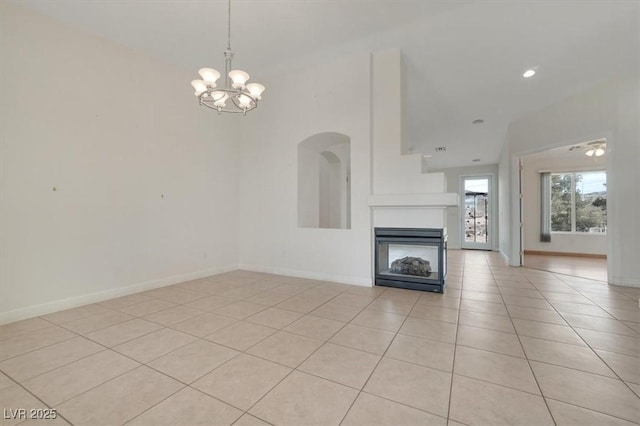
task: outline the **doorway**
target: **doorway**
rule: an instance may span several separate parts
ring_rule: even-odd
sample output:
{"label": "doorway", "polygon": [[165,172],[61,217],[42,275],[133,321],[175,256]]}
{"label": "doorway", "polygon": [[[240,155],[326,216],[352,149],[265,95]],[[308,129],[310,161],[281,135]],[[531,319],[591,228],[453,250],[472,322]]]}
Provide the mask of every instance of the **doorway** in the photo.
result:
{"label": "doorway", "polygon": [[460,210],[461,214],[461,228],[463,231],[461,234],[461,248],[466,249],[491,250],[492,246],[491,235],[493,231],[492,208],[492,196],[491,192],[492,184],[492,176],[486,175],[484,176],[467,176],[461,177],[461,193],[462,193]]}
{"label": "doorway", "polygon": [[607,205],[609,188],[607,176],[607,162],[606,138],[560,147],[520,156],[520,214],[522,226],[521,244],[522,266],[598,281],[607,281],[608,275],[607,267],[608,239],[608,212]]}

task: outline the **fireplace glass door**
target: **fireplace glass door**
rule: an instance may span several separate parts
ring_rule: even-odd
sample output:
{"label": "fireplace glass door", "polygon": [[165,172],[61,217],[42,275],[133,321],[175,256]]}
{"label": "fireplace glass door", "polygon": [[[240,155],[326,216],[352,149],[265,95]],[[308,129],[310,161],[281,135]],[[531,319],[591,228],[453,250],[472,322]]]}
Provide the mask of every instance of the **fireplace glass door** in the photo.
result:
{"label": "fireplace glass door", "polygon": [[442,293],[444,291],[446,275],[446,246],[447,242],[446,229],[418,228],[375,228],[375,285],[381,285]]}
{"label": "fireplace glass door", "polygon": [[421,244],[381,242],[378,246],[379,269],[378,274],[383,276],[413,278],[426,278],[438,280],[440,278],[438,262],[438,255],[439,249],[437,244]]}

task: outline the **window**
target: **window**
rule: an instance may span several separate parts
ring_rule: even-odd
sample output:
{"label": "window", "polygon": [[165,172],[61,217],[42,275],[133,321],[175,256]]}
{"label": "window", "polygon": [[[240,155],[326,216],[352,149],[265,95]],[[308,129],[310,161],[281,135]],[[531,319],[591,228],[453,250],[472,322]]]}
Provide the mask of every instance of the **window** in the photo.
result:
{"label": "window", "polygon": [[584,172],[551,173],[551,232],[606,233],[607,221],[606,201],[607,197],[606,188],[606,171],[590,171]]}

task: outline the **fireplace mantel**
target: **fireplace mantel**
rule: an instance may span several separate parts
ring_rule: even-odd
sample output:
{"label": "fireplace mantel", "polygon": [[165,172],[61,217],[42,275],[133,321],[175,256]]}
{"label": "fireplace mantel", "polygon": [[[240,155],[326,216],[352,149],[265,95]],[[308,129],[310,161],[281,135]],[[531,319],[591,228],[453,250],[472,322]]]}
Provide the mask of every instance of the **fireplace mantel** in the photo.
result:
{"label": "fireplace mantel", "polygon": [[452,207],[458,206],[459,202],[458,193],[425,193],[423,194],[394,194],[370,195],[368,201],[368,205],[373,208],[378,207],[383,207],[387,208],[392,207]]}

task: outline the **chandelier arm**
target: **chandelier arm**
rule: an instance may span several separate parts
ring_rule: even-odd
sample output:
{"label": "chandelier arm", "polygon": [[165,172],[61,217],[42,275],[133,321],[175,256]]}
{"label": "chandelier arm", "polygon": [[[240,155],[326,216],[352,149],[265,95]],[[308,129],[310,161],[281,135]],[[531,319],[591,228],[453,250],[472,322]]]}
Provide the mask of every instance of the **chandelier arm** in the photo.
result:
{"label": "chandelier arm", "polygon": [[247,109],[246,111],[241,109],[231,109],[228,107],[218,109],[218,107],[212,105],[202,101],[201,105],[213,110],[220,112],[229,113],[234,113],[243,114],[257,108],[257,106],[253,106]]}
{"label": "chandelier arm", "polygon": [[[233,105],[233,107],[226,106],[222,107],[215,106],[213,99],[207,91],[199,95],[199,104],[208,108],[219,112],[232,113],[246,113],[258,107],[258,100],[252,95],[249,92],[235,89],[221,88],[217,88],[211,91],[214,92],[223,92],[229,94],[229,99]],[[249,98],[253,101],[247,109],[242,108],[238,102],[237,97],[240,94]]]}
{"label": "chandelier arm", "polygon": [[238,109],[243,110],[243,108],[241,108],[235,96],[230,96],[230,99],[232,102]]}
{"label": "chandelier arm", "polygon": [[244,113],[244,111],[240,110],[233,110],[226,108],[221,108],[220,110],[216,107],[212,105],[206,103],[202,103],[201,105],[218,112],[231,113]]}
{"label": "chandelier arm", "polygon": [[251,99],[252,103],[250,108],[246,109],[246,111],[249,111],[253,109],[257,106],[258,100],[252,95],[248,92],[244,91],[240,91],[235,93],[239,96],[235,97],[230,96],[230,98],[236,107],[237,107],[242,110],[244,109],[238,104],[237,99],[238,99],[240,95],[245,96]]}

